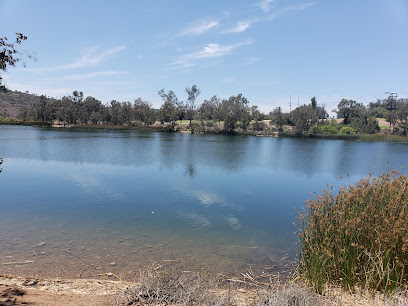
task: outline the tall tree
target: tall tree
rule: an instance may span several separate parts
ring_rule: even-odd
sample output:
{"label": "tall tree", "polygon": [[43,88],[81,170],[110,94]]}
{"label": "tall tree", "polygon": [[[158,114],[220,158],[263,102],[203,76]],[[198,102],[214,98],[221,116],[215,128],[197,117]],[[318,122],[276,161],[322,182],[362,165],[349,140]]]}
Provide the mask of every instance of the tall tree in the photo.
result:
{"label": "tall tree", "polygon": [[338,109],[333,111],[337,113],[337,118],[343,118],[344,120],[344,124],[348,124],[350,123],[352,118],[355,117],[359,117],[360,114],[365,111],[365,107],[364,105],[353,100],[342,99],[338,105]]}
{"label": "tall tree", "polygon": [[275,124],[278,129],[279,133],[283,131],[283,126],[285,122],[281,107],[280,106],[276,108],[271,112],[272,119],[270,120]]}
{"label": "tall tree", "polygon": [[199,116],[201,120],[215,120],[215,115],[216,109],[218,106],[220,102],[219,98],[216,96],[214,96],[209,99],[211,100],[204,100],[204,102],[200,105],[199,112]]}
{"label": "tall tree", "polygon": [[166,92],[162,88],[158,93],[158,95],[162,98],[164,102],[160,108],[159,113],[159,120],[162,122],[168,122],[172,124],[172,129],[174,129],[175,123],[176,120],[180,120],[182,116],[182,103],[180,103],[176,95],[173,91]]}
{"label": "tall tree", "polygon": [[155,117],[155,111],[152,107],[152,104],[149,103],[145,101],[140,98],[137,98],[134,103],[134,114],[135,120],[141,121],[145,124],[150,125],[154,123],[156,118]]}
{"label": "tall tree", "polygon": [[302,134],[307,133],[312,126],[318,122],[318,116],[316,112],[313,108],[311,104],[309,105],[303,105],[297,108],[291,112],[291,120],[295,126],[297,134]]}
{"label": "tall tree", "polygon": [[311,98],[311,105],[313,109],[316,109],[317,107],[317,101],[315,96]]}
{"label": "tall tree", "polygon": [[230,133],[234,132],[237,126],[239,120],[239,127],[244,130],[246,130],[249,124],[250,120],[250,115],[248,107],[248,101],[241,93],[236,96],[232,96],[227,100],[223,100],[220,106],[220,109],[223,117],[224,123],[224,131]]}
{"label": "tall tree", "polygon": [[187,119],[190,120],[190,125],[194,118],[196,109],[197,107],[195,103],[197,98],[200,94],[201,92],[197,85],[194,85],[190,88],[185,88],[185,92],[186,92],[188,97],[187,99],[187,103],[186,107],[187,109],[186,116],[187,114]]}

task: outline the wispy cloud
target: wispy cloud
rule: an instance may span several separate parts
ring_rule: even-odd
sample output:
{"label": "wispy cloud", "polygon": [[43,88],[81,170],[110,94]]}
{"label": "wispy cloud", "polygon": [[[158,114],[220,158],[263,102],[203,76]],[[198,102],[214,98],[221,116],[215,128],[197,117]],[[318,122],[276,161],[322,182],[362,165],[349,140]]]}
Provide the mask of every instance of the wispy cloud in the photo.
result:
{"label": "wispy cloud", "polygon": [[39,68],[27,69],[24,71],[39,72],[39,73],[46,72],[51,72],[76,69],[93,66],[99,65],[109,57],[117,54],[126,49],[127,48],[122,45],[117,47],[111,48],[101,52],[97,52],[99,48],[95,47],[91,47],[86,50],[85,54],[76,60],[71,63],[45,68]]}
{"label": "wispy cloud", "polygon": [[239,21],[236,25],[225,30],[221,33],[238,33],[243,32],[250,28],[253,24],[261,22],[266,22],[274,20],[282,15],[286,12],[290,11],[303,10],[308,8],[316,4],[315,2],[306,3],[280,8],[279,9],[272,5],[273,2],[276,2],[276,0],[265,0],[258,3],[258,6],[266,13],[268,13],[261,16],[246,19]]}
{"label": "wispy cloud", "polygon": [[268,13],[270,11],[271,7],[271,4],[276,0],[262,0],[262,1],[258,3],[258,6],[266,13]]}
{"label": "wispy cloud", "polygon": [[299,10],[303,10],[313,6],[317,3],[315,2],[308,2],[310,3],[305,3],[297,5],[287,7],[282,9],[281,12],[288,11]]}
{"label": "wispy cloud", "polygon": [[210,43],[207,45],[201,50],[200,51],[184,55],[183,58],[187,60],[198,59],[206,58],[219,57],[224,56],[229,54],[235,49],[242,46],[248,45],[253,43],[252,39],[242,42],[230,45],[222,45],[215,43]]}
{"label": "wispy cloud", "polygon": [[184,69],[196,65],[195,61],[208,58],[217,58],[225,56],[231,54],[233,50],[242,46],[248,45],[253,43],[253,40],[248,40],[234,44],[228,45],[223,45],[216,43],[210,43],[205,46],[199,51],[182,55],[178,58],[174,62],[169,64],[169,69]]}
{"label": "wispy cloud", "polygon": [[245,20],[247,21],[240,21],[233,27],[224,31],[224,33],[237,33],[242,32],[246,30],[250,27],[252,23],[256,22],[256,20],[249,21]]}
{"label": "wispy cloud", "polygon": [[97,72],[93,72],[84,74],[74,74],[70,76],[64,77],[61,79],[80,80],[89,80],[101,77],[111,76],[128,73],[124,71],[95,71]]}
{"label": "wispy cloud", "polygon": [[215,27],[219,25],[219,20],[198,20],[191,25],[182,32],[181,35],[201,35],[207,32]]}

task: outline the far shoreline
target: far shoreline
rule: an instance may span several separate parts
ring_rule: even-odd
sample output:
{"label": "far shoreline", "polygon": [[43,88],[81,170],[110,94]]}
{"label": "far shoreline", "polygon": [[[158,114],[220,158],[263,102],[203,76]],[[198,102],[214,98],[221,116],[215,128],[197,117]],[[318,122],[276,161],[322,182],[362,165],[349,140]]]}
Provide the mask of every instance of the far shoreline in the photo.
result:
{"label": "far shoreline", "polygon": [[274,138],[314,139],[329,140],[346,140],[351,141],[374,142],[408,143],[408,137],[396,135],[380,133],[376,134],[297,134],[290,131],[277,132],[268,130],[258,131],[239,131],[227,132],[223,130],[208,129],[203,132],[202,131],[194,132],[194,130],[189,129],[187,125],[180,124],[173,129],[172,130],[170,125],[160,124],[137,126],[115,125],[91,124],[52,124],[47,122],[31,121],[9,120],[5,121],[1,119],[0,125],[14,125],[23,126],[42,127],[69,130],[81,129],[96,130],[123,130],[147,132],[176,133],[207,135],[241,136],[269,137]]}

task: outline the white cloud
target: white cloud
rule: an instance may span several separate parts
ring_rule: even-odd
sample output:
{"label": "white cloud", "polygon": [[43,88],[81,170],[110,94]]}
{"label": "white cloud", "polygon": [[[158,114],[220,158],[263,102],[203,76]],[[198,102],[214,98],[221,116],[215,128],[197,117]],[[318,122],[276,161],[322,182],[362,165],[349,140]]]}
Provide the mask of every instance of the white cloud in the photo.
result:
{"label": "white cloud", "polygon": [[64,77],[61,79],[80,80],[89,80],[101,77],[117,75],[122,74],[128,73],[124,71],[96,71],[98,72],[94,72],[83,74],[74,74],[70,76]]}
{"label": "white cloud", "polygon": [[98,65],[104,61],[110,56],[117,54],[127,48],[124,45],[116,47],[101,52],[97,52],[98,47],[92,47],[88,48],[85,54],[78,59],[73,62],[68,64],[58,65],[53,67],[45,68],[38,68],[26,69],[25,71],[42,73],[43,72],[52,72],[66,70],[71,70],[85,67],[94,66]]}
{"label": "white cloud", "polygon": [[219,20],[199,20],[194,23],[180,34],[185,35],[201,35],[207,32],[218,25],[219,24]]}
{"label": "white cloud", "polygon": [[271,7],[271,3],[272,3],[276,0],[262,0],[262,1],[258,3],[258,6],[266,13],[268,13],[270,11]]}
{"label": "white cloud", "polygon": [[199,59],[206,58],[219,57],[224,56],[229,54],[235,49],[239,47],[251,44],[254,41],[250,40],[231,45],[222,45],[215,43],[210,43],[201,50],[200,51],[184,55],[183,58],[192,60],[193,59]]}
{"label": "white cloud", "polygon": [[59,66],[63,68],[66,69],[83,68],[82,67],[98,65],[99,64],[107,58],[108,56],[116,54],[122,51],[127,47],[124,46],[117,46],[119,47],[112,48],[102,52],[98,54],[93,50],[92,49],[86,54],[76,61],[70,64],[61,66]]}
{"label": "white cloud", "polygon": [[254,21],[241,21],[237,23],[235,27],[232,28],[225,31],[223,32],[226,33],[237,33],[242,32],[248,29]]}
{"label": "white cloud", "polygon": [[196,52],[186,54],[182,55],[172,63],[167,65],[171,67],[168,69],[182,69],[189,68],[196,65],[195,61],[208,58],[217,58],[225,56],[231,54],[233,50],[242,46],[248,45],[253,43],[252,39],[245,41],[230,45],[222,45],[215,43],[210,43],[202,48],[202,49]]}
{"label": "white cloud", "polygon": [[283,9],[282,8],[282,12],[284,11],[299,10],[303,10],[315,5],[317,3],[315,2],[308,2],[310,3],[306,3],[293,6],[287,7]]}

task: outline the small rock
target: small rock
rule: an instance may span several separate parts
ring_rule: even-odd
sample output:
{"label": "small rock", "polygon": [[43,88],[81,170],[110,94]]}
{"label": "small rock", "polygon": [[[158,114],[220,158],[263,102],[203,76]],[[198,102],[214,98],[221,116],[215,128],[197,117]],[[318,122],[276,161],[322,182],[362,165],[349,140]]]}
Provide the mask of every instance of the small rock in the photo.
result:
{"label": "small rock", "polygon": [[116,262],[112,262],[111,261],[110,266],[115,266],[116,264]]}
{"label": "small rock", "polygon": [[35,246],[37,247],[41,247],[47,244],[45,243],[47,242],[42,241],[40,242]]}

